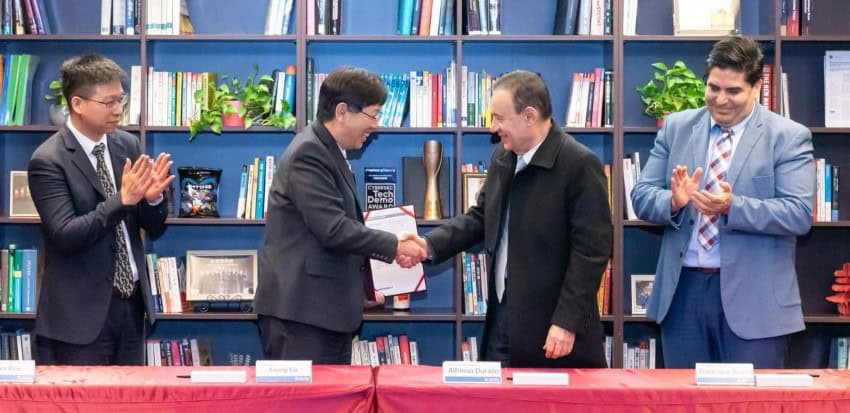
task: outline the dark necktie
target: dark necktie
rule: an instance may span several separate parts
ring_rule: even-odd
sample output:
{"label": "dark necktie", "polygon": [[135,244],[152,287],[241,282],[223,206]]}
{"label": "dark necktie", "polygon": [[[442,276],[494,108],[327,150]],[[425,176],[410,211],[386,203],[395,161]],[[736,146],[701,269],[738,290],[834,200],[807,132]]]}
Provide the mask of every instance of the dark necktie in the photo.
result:
{"label": "dark necktie", "polygon": [[[121,221],[115,228],[116,254],[117,261],[115,270],[114,285],[126,298],[132,295],[134,287],[133,282],[132,268],[129,259],[128,249],[123,233]],[[97,157],[97,168],[96,172],[99,180],[108,198],[112,196],[116,193],[115,187],[110,177],[104,157],[105,143],[98,143],[93,150],[93,154]]]}

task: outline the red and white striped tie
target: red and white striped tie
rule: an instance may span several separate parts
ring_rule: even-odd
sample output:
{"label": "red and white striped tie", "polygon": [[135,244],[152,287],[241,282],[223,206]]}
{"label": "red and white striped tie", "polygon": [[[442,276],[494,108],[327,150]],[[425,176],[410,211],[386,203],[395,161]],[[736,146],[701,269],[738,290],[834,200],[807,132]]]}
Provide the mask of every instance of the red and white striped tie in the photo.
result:
{"label": "red and white striped tie", "polygon": [[[732,134],[733,132],[731,128],[722,128],[720,137],[716,141],[710,162],[708,168],[704,189],[709,192],[716,193],[720,192],[719,182],[725,179],[730,161],[732,145]],[[700,225],[698,231],[698,240],[700,244],[705,250],[709,250],[715,246],[719,241],[719,229],[717,223],[718,219],[718,215],[708,215],[702,214],[700,221]]]}

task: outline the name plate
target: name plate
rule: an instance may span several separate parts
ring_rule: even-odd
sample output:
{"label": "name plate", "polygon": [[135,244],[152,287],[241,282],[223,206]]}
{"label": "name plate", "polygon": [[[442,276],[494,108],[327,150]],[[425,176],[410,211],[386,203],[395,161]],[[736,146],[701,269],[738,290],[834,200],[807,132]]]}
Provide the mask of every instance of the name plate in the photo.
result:
{"label": "name plate", "polygon": [[442,367],[443,383],[450,384],[462,383],[477,384],[502,384],[501,366],[500,362],[475,362],[453,361],[444,361]]}
{"label": "name plate", "polygon": [[2,360],[0,363],[0,382],[29,383],[33,383],[35,376],[35,362],[32,360]]}
{"label": "name plate", "polygon": [[559,386],[565,386],[569,385],[569,377],[568,373],[550,372],[522,372],[514,371],[512,380],[514,385],[536,385]]}
{"label": "name plate", "polygon": [[721,385],[744,386],[751,386],[755,384],[753,364],[749,363],[696,363],[695,368],[695,377],[697,385]]}
{"label": "name plate", "polygon": [[256,382],[287,382],[312,383],[312,360],[258,360],[256,363]]}
{"label": "name plate", "polygon": [[191,382],[196,383],[245,383],[247,380],[246,370],[193,370],[191,373]]}

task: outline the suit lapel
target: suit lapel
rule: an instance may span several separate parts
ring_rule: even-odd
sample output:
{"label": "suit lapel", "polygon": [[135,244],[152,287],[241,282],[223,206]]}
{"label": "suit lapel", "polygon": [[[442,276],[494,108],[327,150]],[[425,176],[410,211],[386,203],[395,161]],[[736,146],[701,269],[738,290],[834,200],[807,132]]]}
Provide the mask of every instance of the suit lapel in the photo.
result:
{"label": "suit lapel", "polygon": [[689,173],[693,173],[696,168],[701,167],[703,168],[703,176],[706,176],[706,158],[709,142],[709,138],[710,116],[707,110],[704,110],[702,115],[693,127],[692,134],[691,136],[694,137],[694,141],[692,142],[693,168]]}
{"label": "suit lapel", "polygon": [[726,181],[733,187],[744,165],[752,151],[755,145],[763,135],[764,131],[761,116],[763,108],[759,105],[755,103],[754,108],[755,112],[740,136],[740,141],[735,148]]}
{"label": "suit lapel", "polygon": [[356,188],[353,173],[349,168],[348,164],[337,144],[333,139],[328,130],[319,122],[317,121],[312,124],[314,134],[325,146],[329,153],[334,164],[344,178],[347,185],[353,196],[354,196],[358,219],[362,220],[362,214],[356,194]]}
{"label": "suit lapel", "polygon": [[96,191],[104,198],[106,198],[105,192],[101,185],[94,169],[86,153],[77,141],[73,134],[66,126],[61,131],[62,137],[66,148],[71,154],[72,163],[76,166]]}
{"label": "suit lapel", "polygon": [[107,135],[107,136],[111,161],[116,189],[116,193],[120,193],[122,182],[122,178],[125,161],[128,157],[127,151],[115,134]]}

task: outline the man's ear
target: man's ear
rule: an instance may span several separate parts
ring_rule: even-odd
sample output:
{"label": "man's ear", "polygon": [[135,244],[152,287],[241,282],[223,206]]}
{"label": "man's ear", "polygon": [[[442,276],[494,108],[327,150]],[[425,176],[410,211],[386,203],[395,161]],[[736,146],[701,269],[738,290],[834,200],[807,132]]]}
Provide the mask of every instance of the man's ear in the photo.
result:
{"label": "man's ear", "polygon": [[338,118],[342,116],[348,111],[347,104],[348,103],[342,102],[338,102],[334,109],[334,118]]}

